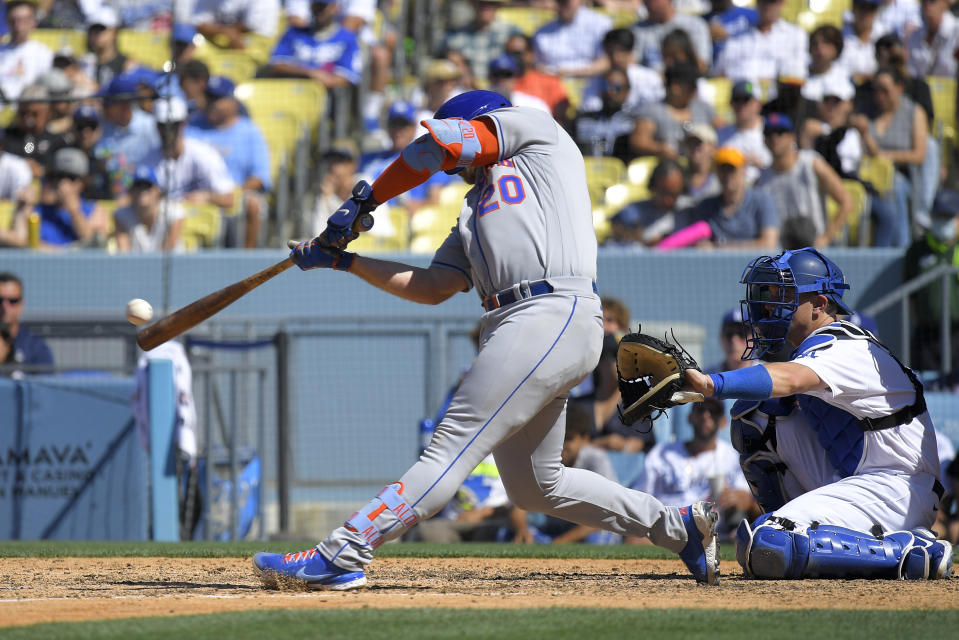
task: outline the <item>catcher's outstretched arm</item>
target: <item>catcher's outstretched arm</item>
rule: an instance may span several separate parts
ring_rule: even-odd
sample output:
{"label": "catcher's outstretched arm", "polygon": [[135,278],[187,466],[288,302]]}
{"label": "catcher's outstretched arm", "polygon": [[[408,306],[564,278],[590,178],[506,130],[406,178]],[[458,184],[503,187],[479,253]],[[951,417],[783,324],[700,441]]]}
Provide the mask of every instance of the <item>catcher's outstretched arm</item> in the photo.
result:
{"label": "catcher's outstretched arm", "polygon": [[692,391],[697,391],[708,397],[756,400],[787,396],[826,388],[826,383],[810,368],[797,363],[787,362],[759,365],[707,375],[697,371],[687,372],[686,388]]}

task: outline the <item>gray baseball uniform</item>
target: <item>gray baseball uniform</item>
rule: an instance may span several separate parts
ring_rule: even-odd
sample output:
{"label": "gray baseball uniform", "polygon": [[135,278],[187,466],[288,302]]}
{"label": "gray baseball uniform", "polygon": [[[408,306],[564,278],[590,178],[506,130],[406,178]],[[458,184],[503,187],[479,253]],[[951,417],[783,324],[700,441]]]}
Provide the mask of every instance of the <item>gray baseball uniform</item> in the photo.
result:
{"label": "gray baseball uniform", "polygon": [[522,107],[497,110],[484,115],[495,124],[501,161],[489,167],[466,197],[458,223],[434,256],[433,265],[458,271],[476,288],[487,311],[482,320],[480,350],[456,392],[428,448],[410,470],[317,546],[324,556],[345,570],[359,570],[372,560],[374,548],[443,508],[477,464],[492,451],[511,501],[518,507],[626,535],[649,537],[654,543],[679,553],[688,539],[678,508],[666,506],[651,496],[624,487],[597,474],[563,466],[560,456],[565,433],[565,409],[568,390],[594,369],[599,358],[603,332],[600,302],[595,292],[596,246],[583,159],[574,142],[548,114]]}

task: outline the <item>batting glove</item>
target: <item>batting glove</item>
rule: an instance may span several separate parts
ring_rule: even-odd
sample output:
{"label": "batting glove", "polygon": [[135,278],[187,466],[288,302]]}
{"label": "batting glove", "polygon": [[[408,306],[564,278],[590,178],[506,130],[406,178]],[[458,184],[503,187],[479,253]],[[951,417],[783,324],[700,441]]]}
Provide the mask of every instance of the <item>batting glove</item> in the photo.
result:
{"label": "batting glove", "polygon": [[[353,240],[357,238],[360,233],[355,229],[358,225],[360,231],[367,231],[373,227],[373,217],[370,213],[380,204],[373,198],[371,186],[365,181],[359,181],[354,185],[351,198],[345,201],[337,211],[332,214],[328,220],[326,228],[319,237],[321,243],[326,246],[342,250]],[[355,224],[358,219],[359,225]]]}
{"label": "batting glove", "polygon": [[320,238],[315,238],[309,241],[297,243],[291,240],[288,245],[291,249],[290,257],[301,270],[309,270],[319,268],[326,268],[343,271],[349,271],[356,254],[325,246],[321,242]]}

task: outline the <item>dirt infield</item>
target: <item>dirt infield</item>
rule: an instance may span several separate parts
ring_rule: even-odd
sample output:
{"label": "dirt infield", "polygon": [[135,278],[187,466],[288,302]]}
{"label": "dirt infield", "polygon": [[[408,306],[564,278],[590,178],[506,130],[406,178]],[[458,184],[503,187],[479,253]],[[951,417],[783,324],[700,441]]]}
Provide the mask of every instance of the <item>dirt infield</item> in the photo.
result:
{"label": "dirt infield", "polygon": [[943,609],[959,607],[959,578],[929,583],[861,580],[746,581],[728,566],[719,589],[696,585],[678,560],[487,559],[483,558],[430,559],[379,559],[368,569],[369,589],[348,593],[281,591],[264,588],[252,571],[249,559],[115,558],[0,558],[0,627],[52,621],[72,621],[210,613],[238,610],[280,608],[361,608],[470,607],[476,608],[575,607],[764,609],[837,608],[880,609]]}

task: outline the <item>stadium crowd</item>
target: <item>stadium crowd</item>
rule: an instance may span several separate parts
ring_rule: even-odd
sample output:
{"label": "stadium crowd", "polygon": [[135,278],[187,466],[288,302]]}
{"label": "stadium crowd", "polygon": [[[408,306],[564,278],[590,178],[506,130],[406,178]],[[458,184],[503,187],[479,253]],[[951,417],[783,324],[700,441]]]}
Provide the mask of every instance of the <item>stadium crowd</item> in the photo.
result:
{"label": "stadium crowd", "polygon": [[[597,235],[606,244],[656,248],[836,245],[908,247],[913,241],[952,246],[954,225],[933,215],[936,194],[954,187],[956,54],[959,49],[959,7],[944,0],[740,0],[560,0],[439,2],[264,0],[176,0],[16,0],[4,3],[0,52],[0,145],[0,244],[8,246],[104,246],[121,251],[279,245],[284,233],[315,234],[355,177],[375,177],[408,141],[424,131],[418,123],[449,97],[471,88],[493,88],[517,104],[549,111],[570,132],[586,156]],[[442,173],[382,213],[365,249],[431,251],[454,219],[463,187]],[[439,30],[413,28],[426,15]],[[306,95],[306,104],[288,99],[291,91]]]}

